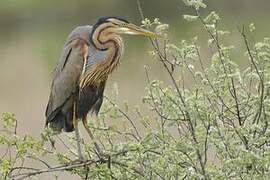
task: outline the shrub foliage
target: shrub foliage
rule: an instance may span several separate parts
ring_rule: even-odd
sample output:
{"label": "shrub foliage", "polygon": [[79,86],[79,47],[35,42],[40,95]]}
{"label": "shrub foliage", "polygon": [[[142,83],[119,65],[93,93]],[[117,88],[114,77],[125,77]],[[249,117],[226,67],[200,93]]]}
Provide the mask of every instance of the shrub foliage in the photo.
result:
{"label": "shrub foliage", "polygon": [[[100,155],[96,153],[93,143],[82,142],[86,158],[83,162],[77,160],[76,142],[74,136],[63,137],[56,135],[49,129],[45,130],[38,139],[29,135],[21,136],[17,135],[17,121],[13,114],[7,113],[2,114],[3,127],[0,132],[0,147],[5,150],[0,161],[0,174],[7,179],[23,179],[36,176],[45,173],[50,173],[57,178],[57,171],[65,171],[85,179],[247,179],[266,179],[270,177],[270,131],[269,127],[270,105],[270,43],[268,37],[259,42],[251,43],[247,35],[256,30],[253,22],[247,27],[239,28],[239,38],[246,50],[242,52],[237,48],[222,41],[229,36],[229,32],[218,28],[222,20],[216,12],[211,12],[207,15],[201,15],[200,10],[207,7],[202,0],[184,0],[185,4],[194,10],[194,14],[183,16],[185,20],[195,23],[199,23],[204,32],[208,34],[208,39],[201,48],[199,42],[200,34],[190,40],[174,41],[170,40],[167,35],[169,26],[156,19],[152,21],[148,19],[143,19],[142,26],[154,30],[166,38],[159,40],[151,40],[153,49],[150,53],[155,63],[161,63],[170,82],[165,82],[151,78],[150,67],[144,67],[147,81],[146,95],[142,100],[150,112],[143,112],[140,107],[130,108],[127,103],[120,107],[117,103],[117,88],[112,96],[106,98],[99,117],[96,123],[89,123],[98,143],[104,154]],[[245,65],[238,66],[232,53],[239,50],[238,55],[243,61]],[[66,149],[64,153],[55,149],[54,145],[59,143],[64,145]],[[45,161],[45,157],[54,158],[58,164],[52,165]],[[35,161],[40,167],[30,167],[24,164],[29,161]],[[140,1],[137,1],[140,12],[143,17]],[[204,53],[207,49],[210,53]]]}

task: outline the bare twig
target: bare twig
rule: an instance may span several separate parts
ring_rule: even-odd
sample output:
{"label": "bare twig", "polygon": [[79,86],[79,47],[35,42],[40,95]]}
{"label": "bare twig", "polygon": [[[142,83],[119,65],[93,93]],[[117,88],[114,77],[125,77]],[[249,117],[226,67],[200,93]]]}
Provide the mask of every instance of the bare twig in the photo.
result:
{"label": "bare twig", "polygon": [[138,138],[141,139],[141,137],[137,128],[132,119],[122,110],[117,106],[117,104],[112,101],[107,97],[105,95],[105,99],[117,109],[130,123],[135,131]]}

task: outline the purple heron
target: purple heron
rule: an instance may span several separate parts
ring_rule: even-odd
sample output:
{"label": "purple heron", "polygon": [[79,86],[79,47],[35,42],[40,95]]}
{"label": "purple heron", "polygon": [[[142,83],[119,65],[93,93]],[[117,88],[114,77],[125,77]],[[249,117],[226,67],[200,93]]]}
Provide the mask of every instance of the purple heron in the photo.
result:
{"label": "purple heron", "polygon": [[[87,124],[87,117],[88,111],[98,115],[101,106],[103,101],[103,94],[107,79],[109,75],[118,65],[123,52],[124,46],[121,38],[118,34],[126,34],[141,35],[154,38],[158,38],[158,35],[135,25],[121,18],[115,17],[102,17],[92,26],[80,26],[74,29],[70,34],[67,39],[55,69],[51,86],[51,90],[46,110],[46,125],[59,132],[71,132],[75,130],[77,140],[78,152],[79,157],[82,157],[80,144],[80,140],[78,128],[78,120],[81,119],[85,128],[92,139],[94,138]],[[96,148],[98,147],[95,143]]]}

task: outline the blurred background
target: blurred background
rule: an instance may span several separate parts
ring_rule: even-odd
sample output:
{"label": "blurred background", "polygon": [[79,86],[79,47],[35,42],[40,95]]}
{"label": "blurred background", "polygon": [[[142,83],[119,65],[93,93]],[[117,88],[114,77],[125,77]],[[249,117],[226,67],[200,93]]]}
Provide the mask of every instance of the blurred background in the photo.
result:
{"label": "blurred background", "polygon": [[[18,133],[25,134],[29,133],[37,137],[43,129],[45,120],[44,114],[48,98],[53,69],[61,51],[65,39],[72,29],[79,25],[94,24],[97,17],[106,15],[121,16],[136,24],[140,24],[141,20],[136,5],[136,0],[62,0],[53,1],[51,0],[44,1],[30,0],[0,0],[0,113],[7,111],[14,112],[19,122]],[[133,36],[124,36],[124,41],[126,47],[125,52],[121,65],[113,74],[109,79],[105,93],[109,95],[115,81],[119,86],[120,102],[124,101],[128,101],[131,106],[140,105],[142,97],[145,92],[146,79],[144,72],[144,65],[149,65],[151,77],[157,79],[166,80],[165,74],[159,64],[151,59],[148,52],[151,48],[149,41],[145,38]],[[213,10],[220,14],[223,28],[230,31],[232,35],[225,41],[240,47],[242,47],[237,28],[254,22],[256,26],[256,32],[252,35],[259,40],[265,37],[270,37],[269,9],[270,5],[270,0],[206,0],[208,7],[201,13],[204,14]],[[152,19],[156,17],[160,18],[160,21],[170,24],[170,36],[175,43],[179,42],[183,39],[189,39],[202,32],[202,28],[196,23],[188,23],[183,20],[182,15],[193,13],[184,4],[181,0],[142,0],[142,5],[145,16]],[[241,63],[241,58],[236,60]]]}
{"label": "blurred background", "polygon": [[[28,0],[0,0],[0,112],[14,112],[19,122],[19,132],[27,132],[38,136],[44,125],[44,113],[49,93],[50,85],[53,69],[61,51],[65,39],[72,29],[79,25],[94,24],[97,17],[107,15],[121,16],[136,24],[140,24],[141,20],[136,5],[136,0],[97,0],[79,0],[75,1],[71,0],[44,1]],[[164,73],[159,64],[151,59],[148,52],[151,48],[149,41],[145,38],[133,36],[125,36],[124,39],[126,48],[121,66],[113,73],[108,82],[106,93],[109,94],[113,83],[117,82],[119,87],[120,101],[128,101],[132,105],[141,105],[141,98],[145,92],[145,83],[146,85],[143,65],[149,65],[151,76],[159,79],[166,80]],[[270,0],[210,0],[207,1],[208,7],[201,13],[205,14],[210,11],[214,10],[219,13],[222,19],[221,26],[230,31],[233,35],[226,42],[238,45],[241,49],[241,43],[238,34],[237,28],[255,21],[256,29],[254,36],[259,39],[265,36],[270,36],[269,14]],[[170,36],[176,43],[184,39],[188,39],[202,32],[202,28],[196,23],[188,23],[183,20],[182,14],[192,14],[192,11],[180,0],[148,0],[142,2],[143,10],[146,17],[152,18],[159,17],[161,22],[167,22],[170,26]]]}

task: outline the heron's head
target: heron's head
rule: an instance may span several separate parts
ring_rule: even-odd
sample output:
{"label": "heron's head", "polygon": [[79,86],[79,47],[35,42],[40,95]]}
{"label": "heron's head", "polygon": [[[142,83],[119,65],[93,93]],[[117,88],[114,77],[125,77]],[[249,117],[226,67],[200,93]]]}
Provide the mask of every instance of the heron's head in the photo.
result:
{"label": "heron's head", "polygon": [[143,36],[155,38],[159,38],[161,37],[157,34],[150,31],[144,29],[131,23],[126,20],[122,18],[116,17],[102,17],[98,19],[98,21],[95,26],[98,27],[102,26],[105,29],[109,29],[107,30],[113,33],[120,34],[143,35],[141,36]]}

